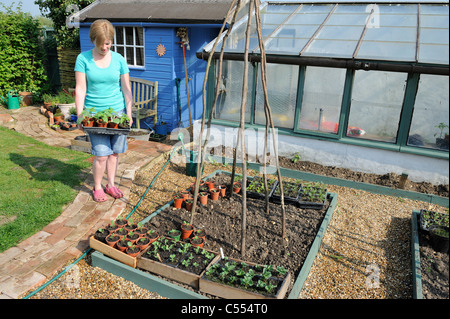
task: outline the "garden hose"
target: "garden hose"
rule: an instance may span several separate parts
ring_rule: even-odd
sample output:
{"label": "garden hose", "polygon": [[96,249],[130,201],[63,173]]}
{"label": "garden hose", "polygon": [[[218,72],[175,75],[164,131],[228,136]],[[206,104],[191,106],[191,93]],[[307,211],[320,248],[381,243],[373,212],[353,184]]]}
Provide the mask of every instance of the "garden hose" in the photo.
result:
{"label": "garden hose", "polygon": [[[83,254],[72,263],[64,268],[61,272],[38,288],[26,296],[21,299],[28,299],[30,298],[45,288],[56,280],[64,274],[69,270],[88,254],[92,249],[90,246]],[[127,216],[125,219],[128,219],[140,205],[145,197],[149,190],[170,161],[177,148],[174,148],[165,164],[153,179],[142,196],[139,201],[133,209]],[[177,137],[180,139],[180,136]]]}

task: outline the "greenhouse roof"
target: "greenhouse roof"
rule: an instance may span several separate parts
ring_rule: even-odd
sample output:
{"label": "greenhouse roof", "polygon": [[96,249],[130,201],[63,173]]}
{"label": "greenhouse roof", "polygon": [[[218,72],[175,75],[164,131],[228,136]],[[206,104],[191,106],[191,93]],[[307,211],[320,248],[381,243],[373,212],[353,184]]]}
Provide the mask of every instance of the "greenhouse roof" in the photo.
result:
{"label": "greenhouse roof", "polygon": [[[391,61],[400,62],[412,62],[422,64],[434,64],[448,66],[449,62],[449,1],[395,1],[379,0],[376,4],[368,1],[343,0],[334,2],[322,0],[286,1],[264,1],[259,8],[261,14],[262,34],[267,55],[327,58]],[[245,46],[245,33],[248,19],[247,14],[248,10],[244,8],[240,13],[240,18],[235,24],[226,44],[225,53],[243,53]],[[252,16],[249,53],[259,54],[259,49],[255,18]],[[204,48],[204,52],[210,52],[214,41]],[[220,42],[215,52],[220,51],[222,43]]]}

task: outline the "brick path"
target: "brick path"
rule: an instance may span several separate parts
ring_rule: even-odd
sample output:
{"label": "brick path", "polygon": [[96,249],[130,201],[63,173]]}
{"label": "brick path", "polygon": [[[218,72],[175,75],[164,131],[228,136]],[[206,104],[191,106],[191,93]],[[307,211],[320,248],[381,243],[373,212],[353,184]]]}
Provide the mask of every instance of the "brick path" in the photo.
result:
{"label": "brick path", "polygon": [[[15,299],[20,298],[31,289],[36,289],[41,285],[55,276],[69,261],[82,255],[89,245],[88,239],[94,230],[120,215],[125,208],[136,171],[162,153],[169,151],[171,147],[167,145],[148,141],[128,139],[129,147],[128,151],[120,156],[116,182],[118,186],[126,195],[122,198],[116,200],[109,196],[108,202],[97,203],[92,200],[91,191],[93,183],[92,174],[88,177],[75,200],[62,211],[61,215],[37,233],[17,245],[0,254],[0,299]],[[54,131],[47,126],[48,119],[39,112],[39,108],[34,105],[13,110],[10,115],[6,114],[0,114],[0,124],[53,146],[70,148],[72,138],[83,134],[80,130],[68,131]],[[0,106],[0,113],[7,113],[2,110]],[[106,175],[104,179],[106,185]]]}

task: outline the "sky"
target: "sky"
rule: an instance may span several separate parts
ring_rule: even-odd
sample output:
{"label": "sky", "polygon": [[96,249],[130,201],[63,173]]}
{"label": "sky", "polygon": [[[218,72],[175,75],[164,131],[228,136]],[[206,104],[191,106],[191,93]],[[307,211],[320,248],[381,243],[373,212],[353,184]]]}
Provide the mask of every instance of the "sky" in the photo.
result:
{"label": "sky", "polygon": [[[41,13],[39,9],[39,6],[35,4],[35,0],[0,0],[0,2],[8,7],[14,2],[15,3],[15,7],[17,6],[19,2],[22,2],[22,11],[25,12],[30,13],[33,17],[40,16],[41,16]],[[0,7],[1,12],[3,8],[4,7]]]}

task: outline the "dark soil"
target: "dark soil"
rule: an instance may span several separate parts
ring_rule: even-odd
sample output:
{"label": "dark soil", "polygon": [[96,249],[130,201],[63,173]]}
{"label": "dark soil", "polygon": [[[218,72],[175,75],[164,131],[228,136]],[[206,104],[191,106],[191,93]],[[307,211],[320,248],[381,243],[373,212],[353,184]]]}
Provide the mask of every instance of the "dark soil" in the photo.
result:
{"label": "dark soil", "polygon": [[428,232],[421,230],[419,232],[420,258],[422,281],[423,299],[449,299],[449,254],[435,251],[431,245]]}
{"label": "dark soil", "polygon": [[[356,172],[346,168],[341,168],[334,166],[326,166],[308,161],[301,161],[301,160],[294,162],[291,158],[280,156],[279,161],[280,166],[289,169],[321,175],[366,183],[379,185],[394,188],[398,188],[401,175],[393,173],[383,174],[382,175],[373,173]],[[449,197],[449,185],[447,184],[434,185],[428,182],[414,182],[408,179],[403,189],[428,194],[432,194],[444,197]],[[221,150],[223,155],[229,157],[233,157],[233,149],[226,150],[222,145]],[[210,153],[214,154],[216,149],[212,148]]]}
{"label": "dark soil", "polygon": [[[280,166],[289,169],[312,173],[325,176],[332,177],[378,185],[394,188],[398,188],[401,175],[390,173],[381,175],[372,173],[366,173],[353,171],[349,169],[332,166],[325,166],[315,163],[307,161],[298,161],[294,164],[291,158],[281,157],[279,159]],[[406,190],[429,194],[433,194],[444,197],[449,197],[449,185],[439,184],[441,185],[436,185],[426,182],[415,182],[408,180],[407,181],[404,188]]]}
{"label": "dark soil", "polygon": [[[242,198],[239,193],[231,198],[221,198],[217,201],[208,200],[207,206],[199,205],[197,214],[194,218],[193,225],[197,228],[202,228],[206,230],[206,240],[204,248],[219,252],[222,247],[225,256],[264,265],[283,266],[291,272],[292,281],[286,295],[287,296],[292,288],[294,280],[298,275],[307,256],[311,245],[314,240],[329,205],[328,200],[323,210],[301,209],[293,205],[286,205],[286,240],[281,237],[282,228],[281,224],[282,214],[280,205],[270,203],[270,212],[266,215],[265,208],[265,201],[247,198],[247,206],[245,247],[246,251],[245,255],[241,256],[241,226]],[[165,234],[171,229],[179,229],[184,221],[190,221],[190,212],[183,208],[177,209],[171,206],[161,212],[150,220],[148,227],[155,229],[161,234]],[[231,177],[225,174],[221,174],[215,177],[216,184],[223,184],[230,185]],[[196,223],[201,220],[201,224]]]}

